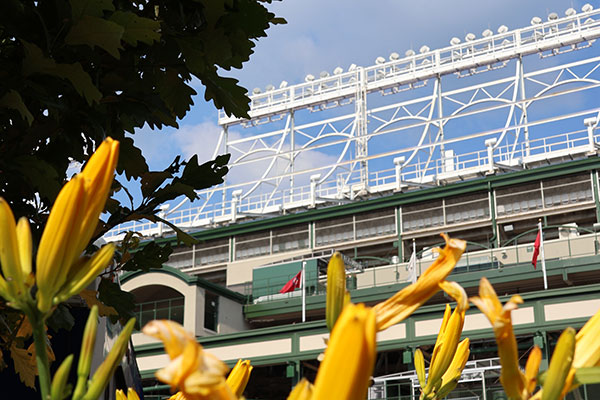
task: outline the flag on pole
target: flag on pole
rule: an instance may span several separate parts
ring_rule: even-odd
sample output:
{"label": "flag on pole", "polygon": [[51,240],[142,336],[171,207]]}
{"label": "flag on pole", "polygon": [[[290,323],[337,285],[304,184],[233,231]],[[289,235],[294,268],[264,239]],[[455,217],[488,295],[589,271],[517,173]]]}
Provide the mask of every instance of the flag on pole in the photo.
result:
{"label": "flag on pole", "polygon": [[409,278],[411,283],[415,283],[417,279],[417,266],[416,253],[414,250],[411,256],[407,267],[409,274]]}
{"label": "flag on pole", "polygon": [[537,267],[537,261],[540,250],[541,240],[541,229],[538,229],[538,231],[534,244],[534,248],[533,255],[531,263],[533,264],[535,270]]}
{"label": "flag on pole", "polygon": [[280,289],[279,293],[287,293],[292,292],[296,289],[301,287],[302,270],[301,270],[290,280]]}

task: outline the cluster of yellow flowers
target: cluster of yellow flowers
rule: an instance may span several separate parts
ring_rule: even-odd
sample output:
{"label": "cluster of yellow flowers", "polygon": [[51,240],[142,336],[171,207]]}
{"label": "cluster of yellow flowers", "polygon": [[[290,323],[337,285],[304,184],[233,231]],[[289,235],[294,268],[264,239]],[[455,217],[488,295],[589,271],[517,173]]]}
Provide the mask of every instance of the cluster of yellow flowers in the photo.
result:
{"label": "cluster of yellow flowers", "polygon": [[[544,382],[538,379],[538,371],[541,360],[541,349],[533,347],[523,373],[520,368],[515,336],[512,328],[511,313],[523,301],[520,296],[513,296],[503,307],[489,281],[484,278],[480,281],[479,296],[468,299],[464,290],[459,284],[445,280],[465,250],[466,242],[442,235],[446,241],[445,249],[438,249],[439,256],[415,283],[406,287],[387,300],[372,307],[351,303],[346,289],[343,261],[339,254],[333,254],[328,267],[327,308],[326,314],[328,325],[333,327],[314,385],[303,378],[291,391],[288,400],[365,399],[376,359],[376,333],[405,319],[441,289],[458,303],[453,311],[448,303],[434,348],[427,373],[422,352],[418,348],[415,353],[415,366],[421,389],[421,400],[444,399],[456,386],[470,354],[468,337],[460,341],[469,300],[486,315],[493,327],[502,367],[500,379],[509,398],[516,400],[557,400],[582,383],[577,380],[577,372],[592,372],[586,368],[600,365],[600,341],[596,339],[600,328],[600,311],[576,335],[572,327],[565,330],[558,343]],[[172,363],[155,374],[159,379],[179,388],[180,392],[171,398],[180,400],[221,399],[239,399],[249,378],[250,370],[245,368],[242,389],[237,392],[228,385],[233,375],[233,381],[240,381],[240,360],[225,383],[224,376],[226,369],[223,364],[208,355],[182,327],[170,321],[153,321],[144,328],[144,332],[162,340]],[[194,351],[185,351],[186,346],[194,347]],[[534,394],[537,385],[543,387]]]}
{"label": "cluster of yellow flowers", "polygon": [[[483,312],[492,324],[502,368],[500,380],[508,396],[515,400],[558,400],[582,383],[600,382],[600,344],[600,312],[593,316],[577,334],[573,328],[567,328],[560,337],[544,380],[538,372],[542,356],[539,347],[533,347],[523,372],[520,367],[511,314],[524,300],[516,294],[503,306],[490,283],[484,278],[480,281],[479,296],[468,299],[461,285],[446,280],[466,248],[466,242],[443,235],[446,244],[435,261],[415,282],[374,307],[351,303],[345,284],[345,268],[340,254],[335,253],[329,262],[326,307],[326,321],[331,333],[314,385],[303,378],[287,397],[292,400],[365,399],[376,358],[376,334],[405,319],[442,289],[457,302],[454,311],[447,305],[427,373],[422,351],[415,351],[415,365],[423,400],[442,399],[455,388],[470,354],[468,337],[460,341],[469,300]],[[44,323],[55,305],[83,291],[112,260],[114,249],[112,243],[103,247],[90,257],[82,255],[94,233],[112,183],[120,144],[108,137],[98,148],[82,172],[71,179],[59,193],[40,241],[33,272],[32,239],[28,220],[22,217],[17,223],[8,204],[0,197],[0,294],[11,306],[24,312],[32,323],[40,367],[40,385],[43,398],[62,399],[67,389],[66,382],[73,359],[72,355],[64,359],[50,383],[47,359],[42,358],[45,347]],[[170,400],[240,399],[253,369],[249,361],[239,361],[226,379],[228,368],[224,363],[205,351],[193,335],[173,321],[151,321],[142,332],[162,340],[171,362],[156,373],[158,379],[179,390]],[[78,380],[73,393],[73,399],[95,399],[102,392],[124,353],[134,322],[130,320],[107,357],[89,381],[92,349],[97,327],[97,308],[93,307],[85,330],[77,373]],[[116,397],[121,400],[139,400],[137,394],[131,388],[127,394],[117,390]],[[34,284],[38,290],[32,295]]]}

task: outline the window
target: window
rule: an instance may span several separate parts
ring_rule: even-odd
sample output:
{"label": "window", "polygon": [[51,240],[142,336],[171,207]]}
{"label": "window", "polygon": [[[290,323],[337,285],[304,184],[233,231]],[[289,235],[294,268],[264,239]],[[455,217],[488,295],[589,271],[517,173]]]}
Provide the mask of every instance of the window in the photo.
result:
{"label": "window", "polygon": [[218,316],[219,296],[209,291],[205,291],[204,321],[204,328],[212,331],[217,332],[218,324]]}
{"label": "window", "polygon": [[137,319],[142,327],[147,323],[155,319],[168,319],[183,324],[184,322],[184,304],[185,300],[183,295],[179,292],[169,287],[160,285],[149,285],[135,289],[132,293],[134,295],[136,304],[134,311]]}

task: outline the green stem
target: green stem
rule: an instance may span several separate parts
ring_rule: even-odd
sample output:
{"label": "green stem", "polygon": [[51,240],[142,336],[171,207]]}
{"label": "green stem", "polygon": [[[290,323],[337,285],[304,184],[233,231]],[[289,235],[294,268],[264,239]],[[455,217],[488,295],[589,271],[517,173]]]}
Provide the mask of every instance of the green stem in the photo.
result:
{"label": "green stem", "polygon": [[32,326],[33,336],[36,352],[36,359],[39,377],[39,382],[42,399],[46,400],[50,399],[51,377],[47,352],[47,341],[46,330],[43,317],[36,309],[34,311],[27,313],[29,319]]}

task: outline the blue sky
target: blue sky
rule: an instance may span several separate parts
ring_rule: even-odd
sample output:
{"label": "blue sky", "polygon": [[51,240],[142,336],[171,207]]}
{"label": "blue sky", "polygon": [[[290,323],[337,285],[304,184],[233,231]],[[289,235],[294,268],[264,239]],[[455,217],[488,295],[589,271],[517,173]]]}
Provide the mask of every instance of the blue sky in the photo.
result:
{"label": "blue sky", "polygon": [[[338,66],[345,69],[352,63],[364,66],[372,65],[377,56],[387,57],[392,52],[403,54],[409,48],[417,50],[424,44],[433,49],[447,46],[453,35],[463,39],[469,31],[480,37],[483,30],[490,29],[494,31],[503,24],[512,29],[528,25],[532,17],[538,16],[545,20],[549,13],[556,12],[562,17],[567,8],[572,7],[579,11],[585,2],[568,0],[506,0],[498,1],[478,0],[435,0],[410,2],[403,0],[348,0],[344,1],[286,0],[269,5],[276,15],[286,18],[289,24],[271,27],[267,36],[259,41],[251,58],[241,69],[227,73],[238,79],[250,91],[255,87],[263,88],[268,84],[278,85],[283,79],[292,84],[302,82],[307,74],[318,75],[322,70],[331,71]],[[140,130],[134,137],[152,168],[159,169],[165,168],[178,153],[187,158],[197,153],[200,160],[207,160],[211,157],[220,130],[217,124],[217,111],[212,103],[205,102],[199,82],[192,82],[199,93],[192,109],[180,123],[180,130],[166,129],[160,131]],[[594,8],[599,7],[598,1],[591,1]]]}

